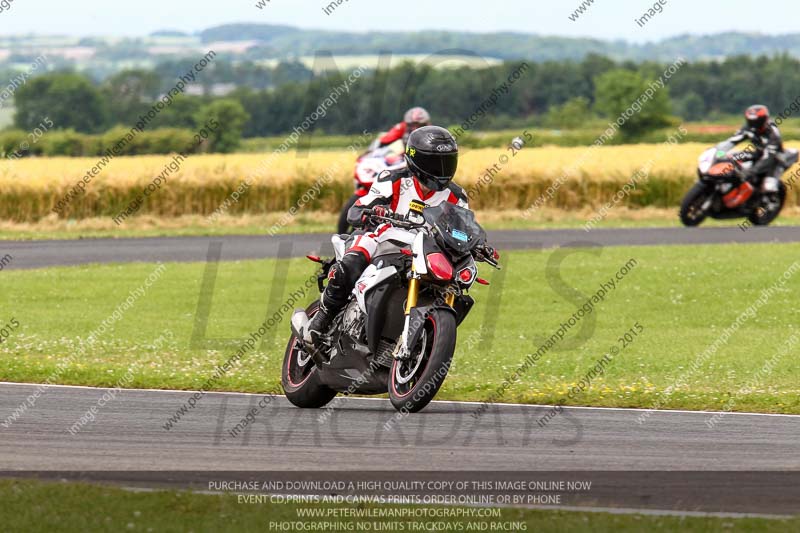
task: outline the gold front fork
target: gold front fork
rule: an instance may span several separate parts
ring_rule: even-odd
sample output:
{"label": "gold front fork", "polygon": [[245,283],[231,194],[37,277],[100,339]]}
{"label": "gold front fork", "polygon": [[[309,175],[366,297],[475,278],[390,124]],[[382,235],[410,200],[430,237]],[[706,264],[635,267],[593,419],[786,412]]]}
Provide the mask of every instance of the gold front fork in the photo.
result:
{"label": "gold front fork", "polygon": [[455,300],[455,293],[453,292],[447,292],[445,296],[445,302],[448,306],[453,307]]}
{"label": "gold front fork", "polygon": [[[409,285],[407,299],[407,303],[404,314],[409,315],[411,311],[417,304],[418,300],[419,282],[419,278],[414,271],[412,266],[412,276],[409,281]],[[447,292],[444,297],[444,301],[448,306],[453,307],[456,295],[454,292]]]}
{"label": "gold front fork", "polygon": [[419,287],[419,277],[414,270],[412,265],[411,276],[409,283],[403,332],[395,350],[393,355],[397,359],[402,359],[408,357],[409,350],[407,344],[408,337],[410,326],[410,314],[413,308],[417,306]]}
{"label": "gold front fork", "polygon": [[412,268],[412,277],[409,281],[408,293],[407,298],[407,303],[405,311],[405,315],[409,315],[412,309],[417,306],[418,297],[419,283],[419,279],[416,275]]}

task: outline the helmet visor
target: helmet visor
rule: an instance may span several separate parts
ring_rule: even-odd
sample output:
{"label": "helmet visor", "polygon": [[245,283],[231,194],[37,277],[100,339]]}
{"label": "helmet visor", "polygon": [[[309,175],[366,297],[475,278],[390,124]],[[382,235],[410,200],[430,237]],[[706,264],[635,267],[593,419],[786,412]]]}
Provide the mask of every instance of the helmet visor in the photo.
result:
{"label": "helmet visor", "polygon": [[767,119],[764,115],[763,117],[749,118],[747,120],[748,127],[761,129],[766,123]]}
{"label": "helmet visor", "polygon": [[427,153],[418,151],[412,158],[415,166],[432,178],[444,178],[448,183],[456,173],[458,161],[458,152],[446,153]]}

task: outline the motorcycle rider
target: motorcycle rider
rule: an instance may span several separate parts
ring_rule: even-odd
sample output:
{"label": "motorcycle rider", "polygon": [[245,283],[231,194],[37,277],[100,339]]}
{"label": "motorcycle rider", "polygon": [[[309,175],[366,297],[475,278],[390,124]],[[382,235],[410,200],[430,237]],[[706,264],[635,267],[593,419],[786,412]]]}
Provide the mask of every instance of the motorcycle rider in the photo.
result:
{"label": "motorcycle rider", "polygon": [[406,143],[409,135],[414,131],[420,128],[431,124],[431,117],[427,110],[421,107],[413,107],[405,113],[403,122],[398,123],[393,127],[379,139],[379,147],[387,146],[401,139]]}
{"label": "motorcycle rider", "polygon": [[769,111],[765,105],[752,105],[746,109],[744,114],[746,121],[742,128],[726,141],[736,145],[748,139],[753,146],[754,150],[745,150],[736,157],[741,161],[754,161],[753,167],[746,171],[745,178],[753,186],[757,185],[759,179],[764,176],[771,175],[775,170],[778,163],[777,156],[784,148],[780,132],[775,122],[770,120]]}
{"label": "motorcycle rider", "polygon": [[[452,182],[458,164],[458,145],[447,129],[436,126],[425,126],[414,131],[409,136],[405,153],[407,168],[383,172],[373,185],[368,194],[358,200],[348,212],[348,221],[355,227],[363,227],[369,224],[371,215],[383,216],[408,215],[412,201],[422,202],[426,206],[436,206],[446,201],[468,209],[468,199],[464,189]],[[328,283],[320,299],[319,311],[315,314],[301,335],[316,364],[325,362],[322,347],[322,338],[329,329],[333,319],[347,303],[356,282],[370,262],[379,244],[387,242],[411,244],[414,233],[394,227],[389,223],[383,223],[368,232],[358,236],[341,260],[328,273]],[[489,248],[489,253],[496,257],[495,251]]]}

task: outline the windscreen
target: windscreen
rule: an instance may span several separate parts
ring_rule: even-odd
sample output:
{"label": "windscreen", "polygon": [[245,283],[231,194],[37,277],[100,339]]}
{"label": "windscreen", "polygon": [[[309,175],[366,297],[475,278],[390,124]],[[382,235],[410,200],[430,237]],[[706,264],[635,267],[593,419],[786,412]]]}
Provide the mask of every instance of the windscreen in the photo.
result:
{"label": "windscreen", "polygon": [[438,206],[425,208],[423,215],[426,223],[434,229],[440,244],[444,247],[458,254],[468,252],[476,246],[485,242],[486,238],[485,232],[475,219],[474,212],[450,203],[444,203]]}

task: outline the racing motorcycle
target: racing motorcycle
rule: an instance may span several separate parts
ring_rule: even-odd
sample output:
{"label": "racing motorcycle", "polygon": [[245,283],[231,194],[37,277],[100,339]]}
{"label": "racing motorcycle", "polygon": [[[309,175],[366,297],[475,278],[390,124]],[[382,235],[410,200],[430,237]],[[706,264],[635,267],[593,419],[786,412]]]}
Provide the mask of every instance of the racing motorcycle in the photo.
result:
{"label": "racing motorcycle", "polygon": [[[371,395],[388,393],[392,404],[399,411],[416,412],[424,408],[435,396],[448,373],[456,343],[456,332],[475,302],[467,293],[474,283],[489,285],[478,274],[476,262],[484,262],[499,269],[497,253],[486,244],[486,234],[469,210],[447,203],[432,208],[415,201],[408,216],[372,217],[372,223],[390,222],[394,227],[416,232],[410,248],[384,242],[356,283],[349,302],[335,318],[326,336],[328,361],[317,367],[303,343],[302,331],[319,308],[318,300],[305,309],[296,311],[292,317],[292,334],[286,348],[282,369],[282,385],[286,396],[293,405],[304,408],[319,408],[331,401],[338,393]],[[325,261],[313,255],[307,258],[323,265],[318,280],[320,293],[335,261],[341,259],[347,247],[346,235],[333,235],[335,258]]]}
{"label": "racing motorcycle", "polygon": [[385,147],[380,147],[379,140],[375,139],[366,152],[357,159],[354,172],[355,191],[345,204],[340,214],[337,226],[337,234],[350,234],[353,229],[347,221],[347,213],[359,198],[365,196],[378,176],[384,171],[404,168],[406,164],[403,156],[404,146],[402,141],[397,141]]}
{"label": "racing motorcycle", "polygon": [[752,154],[746,152],[730,152],[735,145],[727,141],[705,151],[699,158],[698,167],[699,181],[693,186],[683,199],[680,210],[680,219],[685,226],[697,226],[708,216],[718,219],[725,219],[745,217],[754,225],[768,225],[777,217],[783,207],[787,192],[786,186],[780,178],[785,171],[798,161],[798,150],[794,149],[785,150],[777,155],[778,161],[775,176],[766,176],[755,186],[744,179],[745,171],[753,165]]}

